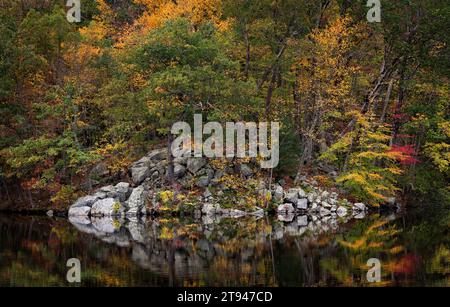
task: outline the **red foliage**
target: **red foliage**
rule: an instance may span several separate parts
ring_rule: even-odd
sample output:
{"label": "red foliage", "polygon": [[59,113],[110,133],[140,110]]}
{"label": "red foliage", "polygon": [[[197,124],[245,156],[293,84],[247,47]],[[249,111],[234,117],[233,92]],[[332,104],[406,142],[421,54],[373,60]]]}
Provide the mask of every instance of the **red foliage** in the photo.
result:
{"label": "red foliage", "polygon": [[394,264],[391,269],[393,273],[400,274],[408,275],[413,274],[416,270],[417,267],[420,262],[420,257],[414,254],[408,254],[399,259],[399,261]]}
{"label": "red foliage", "polygon": [[389,151],[390,152],[400,153],[398,160],[402,165],[412,165],[422,162],[413,156],[417,155],[416,154],[416,150],[414,146],[415,145],[407,145],[403,146],[393,145]]}
{"label": "red foliage", "polygon": [[398,114],[393,114],[392,117],[394,119],[400,120],[401,119],[405,119],[407,116],[407,114],[401,113],[396,113]]}

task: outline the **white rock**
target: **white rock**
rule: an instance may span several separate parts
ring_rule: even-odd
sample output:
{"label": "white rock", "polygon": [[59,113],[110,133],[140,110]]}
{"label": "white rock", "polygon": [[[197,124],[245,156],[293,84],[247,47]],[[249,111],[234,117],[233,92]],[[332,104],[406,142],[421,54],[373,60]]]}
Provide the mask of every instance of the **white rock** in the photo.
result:
{"label": "white rock", "polygon": [[322,207],[329,209],[333,206],[331,205],[327,202],[326,201],[322,201],[321,204]]}
{"label": "white rock", "polygon": [[85,206],[83,207],[72,207],[70,208],[68,213],[69,217],[79,217],[88,216],[91,210],[91,207]]}
{"label": "white rock", "polygon": [[284,198],[285,201],[294,204],[296,204],[298,200],[298,191],[295,189],[290,189],[286,194]]}
{"label": "white rock", "polygon": [[305,198],[301,198],[303,199],[299,199],[297,203],[297,209],[306,210],[308,207],[308,200]]}
{"label": "white rock", "polygon": [[295,209],[293,205],[289,203],[284,203],[286,204],[279,205],[277,209],[278,213],[291,213],[295,212]]}
{"label": "white rock", "polygon": [[141,184],[146,178],[150,177],[150,170],[148,167],[144,166],[140,167],[133,167],[130,169],[133,183],[137,185]]}
{"label": "white rock", "polygon": [[323,216],[330,215],[331,213],[331,211],[327,209],[322,207],[321,209],[320,207],[320,215]]}
{"label": "white rock", "polygon": [[147,194],[143,186],[139,186],[133,190],[126,204],[127,206],[127,216],[135,216],[139,215],[142,211],[143,208],[145,207],[146,203]]}
{"label": "white rock", "polygon": [[306,215],[301,215],[303,216],[298,216],[297,219],[297,223],[299,227],[307,226],[308,224],[308,216]]}
{"label": "white rock", "polygon": [[274,200],[277,201],[282,201],[283,199],[284,191],[282,186],[278,185],[277,185],[274,191]]}
{"label": "white rock", "polygon": [[353,205],[353,209],[355,209],[361,211],[366,211],[367,209],[366,205],[362,203],[356,203]]}
{"label": "white rock", "polygon": [[284,213],[282,214],[278,214],[277,218],[278,218],[279,221],[286,222],[292,222],[295,216],[293,213],[287,213],[289,214]]}
{"label": "white rock", "polygon": [[71,207],[71,208],[80,207],[92,207],[92,206],[99,198],[96,196],[86,196],[79,198]]}
{"label": "white rock", "polygon": [[341,217],[346,216],[348,212],[347,208],[346,208],[342,206],[341,206],[337,208],[336,212],[339,217]]}
{"label": "white rock", "polygon": [[118,216],[123,214],[124,213],[124,209],[120,202],[119,202],[112,198],[105,198],[107,199],[98,200],[92,207],[91,212],[91,216]]}
{"label": "white rock", "polygon": [[192,157],[194,158],[189,158],[187,162],[187,169],[193,174],[197,173],[206,163],[206,160],[203,158],[198,158]]}

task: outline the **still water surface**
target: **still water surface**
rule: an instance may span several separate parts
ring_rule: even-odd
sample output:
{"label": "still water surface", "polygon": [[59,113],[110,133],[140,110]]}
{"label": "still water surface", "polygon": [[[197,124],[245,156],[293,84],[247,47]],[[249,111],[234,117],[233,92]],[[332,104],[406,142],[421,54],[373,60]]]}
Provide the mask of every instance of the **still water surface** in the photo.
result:
{"label": "still water surface", "polygon": [[[283,222],[269,217],[213,220],[195,220],[187,218],[125,221],[104,219],[70,221],[66,219],[32,216],[0,215],[0,286],[375,286],[450,286],[450,238],[449,234],[450,216],[447,210],[412,210],[406,214],[388,215],[373,215],[334,224],[311,220],[311,217],[297,218],[290,222]],[[66,280],[66,261],[71,258],[80,258],[82,269],[81,284],[69,284]],[[371,258],[378,258],[381,262],[381,283],[371,284],[366,281],[367,261]]]}

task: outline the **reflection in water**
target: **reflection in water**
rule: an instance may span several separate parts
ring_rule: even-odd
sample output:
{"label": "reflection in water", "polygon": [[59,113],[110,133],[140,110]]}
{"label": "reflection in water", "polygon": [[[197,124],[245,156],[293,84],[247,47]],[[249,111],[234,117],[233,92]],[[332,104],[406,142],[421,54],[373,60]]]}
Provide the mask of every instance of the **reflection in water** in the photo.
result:
{"label": "reflection in water", "polygon": [[[80,258],[82,265],[82,286],[297,286],[345,286],[450,285],[449,274],[450,258],[448,228],[448,212],[437,221],[429,219],[421,214],[419,218],[413,214],[399,217],[373,215],[361,220],[354,219],[343,226],[338,226],[340,221],[336,219],[320,220],[305,216],[296,217],[289,222],[264,218],[218,219],[205,218],[201,220],[175,218],[151,220],[78,219],[72,220],[38,217],[0,216],[0,286],[74,286],[66,281],[66,261],[70,258]],[[368,258],[379,258],[382,264],[382,283],[372,285],[366,281],[367,263]]]}

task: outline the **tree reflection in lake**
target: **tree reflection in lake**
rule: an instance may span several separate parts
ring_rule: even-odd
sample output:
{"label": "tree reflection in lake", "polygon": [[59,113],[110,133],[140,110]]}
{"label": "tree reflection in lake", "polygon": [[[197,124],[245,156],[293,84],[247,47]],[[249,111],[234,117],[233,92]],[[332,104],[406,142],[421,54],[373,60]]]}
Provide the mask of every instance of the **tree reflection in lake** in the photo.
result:
{"label": "tree reflection in lake", "polygon": [[[289,223],[269,218],[211,219],[196,220],[188,218],[151,219],[77,219],[70,222],[65,219],[40,217],[0,216],[0,286],[77,286],[66,281],[66,261],[70,258],[80,258],[82,266],[82,286],[308,286],[349,286],[450,285],[449,274],[450,258],[448,228],[450,218],[447,210],[437,221],[422,215],[409,214],[398,217],[373,215],[361,220],[354,219],[342,226],[338,220],[321,221],[306,217],[297,217]],[[382,265],[382,282],[373,284],[367,282],[366,273],[369,268],[365,264],[369,258],[379,258]]]}

